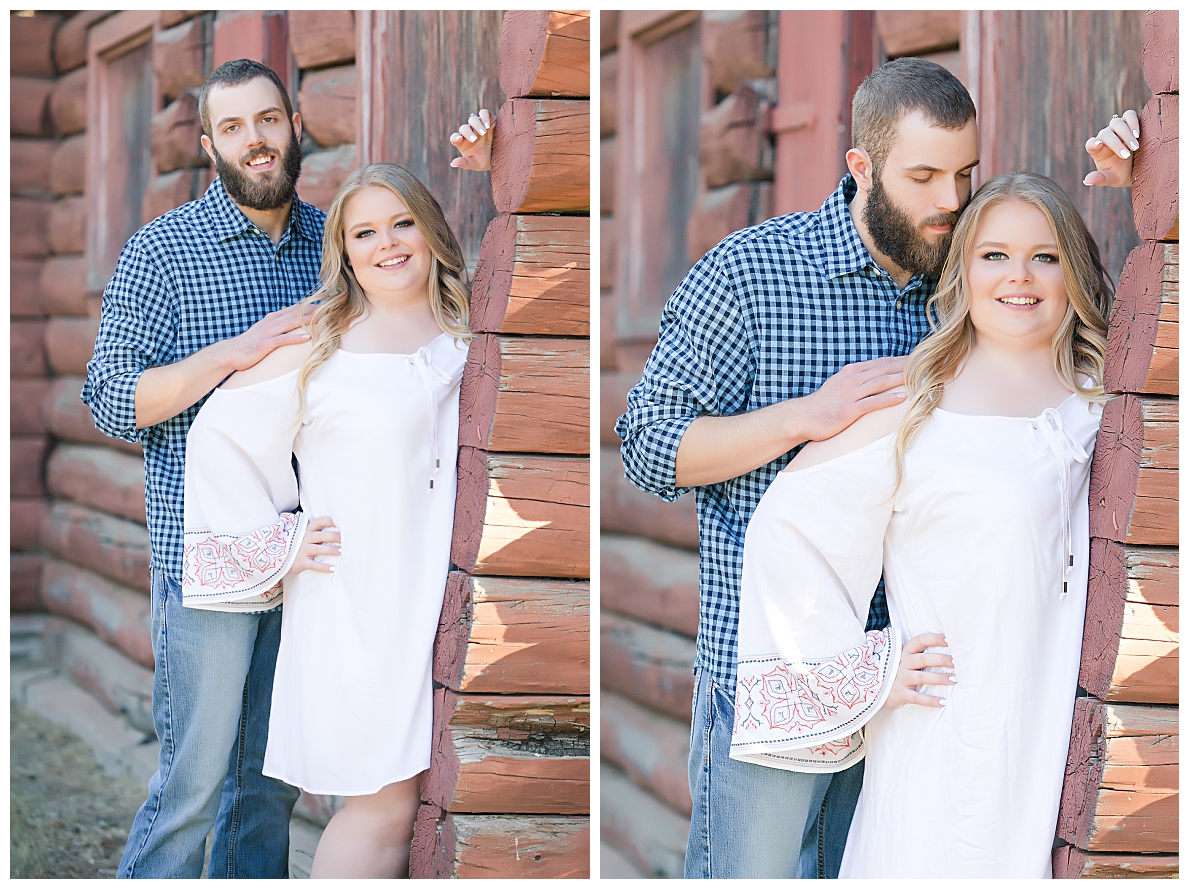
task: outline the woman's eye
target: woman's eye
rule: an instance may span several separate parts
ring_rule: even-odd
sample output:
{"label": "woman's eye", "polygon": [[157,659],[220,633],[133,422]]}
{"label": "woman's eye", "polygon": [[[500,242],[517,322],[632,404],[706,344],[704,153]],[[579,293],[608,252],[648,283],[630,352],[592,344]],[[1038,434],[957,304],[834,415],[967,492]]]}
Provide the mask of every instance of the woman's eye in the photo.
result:
{"label": "woman's eye", "polygon": [[358,239],[363,238],[369,236],[374,233],[373,230],[367,229],[358,231],[355,236]]}
{"label": "woman's eye", "polygon": [[1043,263],[1048,264],[1056,263],[1059,261],[1057,256],[1047,253],[1041,253],[1036,255],[1035,259]]}
{"label": "woman's eye", "polygon": [[411,220],[402,220],[395,223],[394,228],[407,228],[413,226],[414,222]]}
{"label": "woman's eye", "polygon": [[995,261],[999,261],[1006,258],[1006,254],[1001,251],[989,251],[983,255],[983,260]]}

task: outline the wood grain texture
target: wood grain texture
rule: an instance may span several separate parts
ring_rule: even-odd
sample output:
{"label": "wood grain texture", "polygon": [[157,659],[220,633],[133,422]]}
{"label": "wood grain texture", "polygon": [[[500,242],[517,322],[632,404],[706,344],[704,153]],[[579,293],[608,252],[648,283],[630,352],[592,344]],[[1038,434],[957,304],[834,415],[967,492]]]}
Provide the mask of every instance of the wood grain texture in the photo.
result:
{"label": "wood grain texture", "polygon": [[509,99],[500,109],[493,141],[491,186],[496,208],[501,213],[582,212],[588,211],[590,204],[590,169],[589,146],[590,114],[589,100]]}
{"label": "wood grain texture", "polygon": [[10,434],[44,436],[48,431],[41,414],[41,404],[51,384],[48,378],[12,378],[10,382]]}
{"label": "wood grain texture", "polygon": [[760,106],[760,95],[744,84],[713,107],[702,114],[699,129],[699,161],[708,188],[717,188],[739,182],[772,179],[773,169],[761,164],[762,141],[766,138]]}
{"label": "wood grain texture", "polygon": [[501,88],[507,97],[588,97],[590,93],[590,30],[589,11],[508,10],[503,16],[499,56],[499,72]]}
{"label": "wood grain texture", "polygon": [[584,879],[589,877],[590,825],[587,816],[539,815],[475,815],[444,813],[436,806],[422,804],[416,820],[410,863],[410,878],[527,878]]}
{"label": "wood grain texture", "polygon": [[[615,135],[618,124],[618,80],[619,58],[618,54],[608,54],[601,58],[599,68],[601,85],[599,105],[600,121],[600,139]],[[603,18],[606,19],[607,13],[603,13]],[[603,213],[609,212],[604,208]]]}
{"label": "wood grain texture", "polygon": [[301,87],[297,97],[297,110],[301,113],[303,128],[321,147],[332,147],[347,143],[356,143],[356,98],[357,76],[354,63],[305,73],[302,78]]}
{"label": "wood grain texture", "polygon": [[46,359],[44,342],[46,321],[38,319],[13,319],[10,323],[10,373],[12,377],[46,377],[49,369]]}
{"label": "wood grain texture", "polygon": [[138,457],[143,457],[143,451],[139,442],[130,442],[109,438],[95,428],[94,420],[89,407],[81,401],[80,395],[85,379],[80,376],[62,376],[54,379],[48,388],[41,405],[42,419],[47,429],[57,438],[64,441],[82,444],[102,445]]}
{"label": "wood grain texture", "polygon": [[41,575],[44,564],[44,556],[40,553],[17,553],[10,553],[10,587],[9,592],[10,612],[43,612],[45,608],[40,595]]}
{"label": "wood grain texture", "polygon": [[657,542],[697,551],[698,545],[698,529],[695,498],[691,496],[685,496],[670,504],[637,488],[625,478],[621,456],[618,448],[602,448],[601,452],[600,471],[601,528],[605,531],[642,536]]}
{"label": "wood grain texture", "polygon": [[556,698],[540,696],[461,696],[449,689],[437,689],[434,694],[434,744],[430,771],[421,784],[422,799],[447,811],[476,813],[589,814],[590,782],[590,698]]}
{"label": "wood grain texture", "polygon": [[10,258],[10,276],[9,309],[11,318],[45,318],[41,306],[39,281],[44,259],[38,258]]}
{"label": "wood grain texture", "polygon": [[57,375],[85,375],[87,364],[93,354],[95,341],[99,327],[99,318],[68,316],[50,317],[45,329],[45,352],[50,367]]}
{"label": "wood grain texture", "polygon": [[40,198],[50,197],[49,163],[54,143],[51,139],[25,139],[15,138],[10,140],[10,194],[27,197]]}
{"label": "wood grain texture", "polygon": [[590,689],[589,641],[590,637],[590,584],[584,582],[472,576],[454,571],[449,577],[435,642],[432,678],[447,688],[468,693],[553,693],[588,694]]}
{"label": "wood grain texture", "polygon": [[209,165],[196,169],[186,168],[152,176],[146,188],[141,207],[141,218],[150,221],[201,196],[215,176],[213,167]]}
{"label": "wood grain texture", "polygon": [[635,374],[604,370],[600,375],[600,446],[608,448],[614,448],[617,452],[621,443],[615,428],[618,418],[626,412],[626,401],[628,392],[639,381],[639,376]]}
{"label": "wood grain texture", "polygon": [[84,133],[59,141],[56,146],[50,159],[50,173],[51,189],[56,196],[82,194],[85,189],[85,171],[87,148],[87,137]]}
{"label": "wood grain texture", "polygon": [[697,553],[661,545],[643,538],[604,534],[600,537],[600,607],[691,637],[696,636],[699,620],[699,566]]}
{"label": "wood grain texture", "polygon": [[1074,721],[1056,836],[1080,849],[1092,852],[1160,853],[1177,851],[1177,819],[1179,734],[1176,708],[1106,703],[1090,698],[1079,698],[1075,703]]}
{"label": "wood grain texture", "polygon": [[82,254],[86,247],[85,232],[87,211],[84,196],[68,196],[55,201],[51,206],[48,219],[48,237],[51,251],[56,254]]}
{"label": "wood grain texture", "polygon": [[299,68],[319,68],[351,61],[355,59],[356,35],[354,12],[350,10],[290,10],[289,15],[289,40],[292,54]]}
{"label": "wood grain texture", "polygon": [[12,496],[10,500],[10,549],[14,551],[32,550],[40,547],[40,534],[41,524],[49,509],[49,503],[43,498],[31,498]]}
{"label": "wood grain texture", "polygon": [[1179,861],[1177,855],[1142,855],[1086,853],[1072,846],[1062,846],[1054,851],[1053,862],[1053,879],[1106,878],[1177,878],[1179,874]]}
{"label": "wood grain texture", "polygon": [[695,656],[695,644],[693,639],[647,625],[638,621],[605,611],[601,616],[601,640],[600,681],[603,686],[645,706],[680,720],[689,720],[694,689],[693,668]]}
{"label": "wood grain texture", "polygon": [[1179,345],[1179,245],[1147,241],[1132,251],[1120,277],[1108,333],[1104,386],[1109,391],[1178,395]]}
{"label": "wood grain texture", "polygon": [[66,315],[83,316],[87,315],[86,294],[86,257],[80,254],[57,255],[49,257],[42,266],[39,281],[42,311],[47,315]]}
{"label": "wood grain texture", "polygon": [[55,500],[41,525],[41,542],[48,553],[62,560],[96,573],[117,583],[147,594],[151,592],[149,572],[150,546],[148,531],[144,525],[109,515],[85,506],[62,500]]}
{"label": "wood grain texture", "polygon": [[66,137],[86,130],[86,101],[87,73],[85,69],[80,69],[63,76],[57,80],[49,98],[49,111],[56,135]]}
{"label": "wood grain texture", "polygon": [[89,506],[146,525],[143,460],[105,447],[79,444],[59,444],[52,453],[46,467],[47,486],[51,494]]}
{"label": "wood grain texture", "polygon": [[737,183],[717,188],[709,189],[699,194],[689,216],[686,228],[686,246],[689,258],[695,262],[730,234],[751,224],[751,208],[753,201],[753,191],[760,186],[750,183]]}
{"label": "wood grain texture", "polygon": [[61,15],[53,12],[37,12],[30,16],[18,16],[10,14],[10,74],[40,77],[54,77],[55,68],[52,52],[54,34],[61,21]]}
{"label": "wood grain texture", "polygon": [[616,767],[603,762],[600,775],[601,821],[601,839],[627,857],[640,872],[650,877],[681,879],[689,829],[689,818],[663,803],[650,793],[636,785]]}
{"label": "wood grain texture", "polygon": [[86,45],[88,28],[110,15],[112,11],[100,10],[83,10],[76,13],[65,21],[54,36],[54,57],[59,72],[66,72],[86,64]]}
{"label": "wood grain texture", "polygon": [[166,173],[183,168],[205,166],[210,162],[199,141],[202,134],[197,95],[192,91],[186,91],[162,110],[153,115],[151,129],[151,151],[157,173]]}
{"label": "wood grain texture", "polygon": [[1176,546],[1178,519],[1177,508],[1177,403],[1172,401],[1124,395],[1107,402],[1095,448],[1091,472],[1089,501],[1091,536],[1134,545]]}
{"label": "wood grain texture", "polygon": [[1143,66],[1145,80],[1153,93],[1177,93],[1179,89],[1178,52],[1178,19],[1176,10],[1151,10],[1146,13],[1143,34]]}
{"label": "wood grain texture", "polygon": [[747,80],[771,77],[775,72],[767,62],[765,50],[767,24],[765,12],[760,10],[742,11],[716,11],[704,13],[702,17],[701,32],[702,55],[710,85],[718,94],[732,94]]}
{"label": "wood grain texture", "polygon": [[559,454],[585,454],[589,452],[590,427],[590,345],[588,340],[505,337],[486,334],[472,339],[461,385],[459,444],[501,452],[525,452]]}
{"label": "wood grain texture", "polygon": [[151,637],[151,607],[149,598],[143,594],[115,584],[98,575],[68,563],[49,558],[45,563],[41,581],[41,597],[47,609],[54,613],[68,617],[94,629],[103,640],[113,645],[146,668],[152,669],[154,664]]}
{"label": "wood grain texture", "polygon": [[11,76],[10,81],[10,131],[13,136],[47,137],[53,134],[52,124],[49,112],[49,99],[54,87],[54,80],[21,76]]}
{"label": "wood grain texture", "polygon": [[484,235],[471,292],[471,329],[481,333],[528,334],[579,337],[590,335],[590,224],[587,218],[547,216],[502,215],[492,221]]}
{"label": "wood grain texture", "polygon": [[603,759],[614,763],[625,771],[637,785],[648,790],[679,812],[688,815],[692,812],[687,765],[690,747],[690,726],[688,721],[679,721],[657,714],[617,694],[605,691],[600,700],[601,754]]}
{"label": "wood grain texture", "polygon": [[340,186],[347,176],[358,167],[356,146],[352,144],[345,144],[336,148],[307,155],[302,159],[302,175],[298,183],[297,192],[302,199],[324,210],[328,210]]}
{"label": "wood grain texture", "polygon": [[159,88],[166,102],[174,100],[188,90],[200,90],[208,73],[205,60],[208,38],[208,18],[203,16],[190,19],[174,27],[163,27],[154,33],[152,45],[152,66]]}
{"label": "wood grain texture", "polygon": [[958,45],[960,32],[960,13],[956,11],[900,11],[882,10],[875,13],[876,31],[882,41],[885,53],[890,58],[909,55],[918,55],[922,52]]}
{"label": "wood grain texture", "polygon": [[45,470],[45,459],[50,447],[50,439],[44,435],[12,435],[10,439],[10,496],[31,497],[46,496]]}
{"label": "wood grain texture", "polygon": [[13,258],[40,257],[49,253],[49,244],[47,226],[51,204],[45,201],[17,198],[10,200],[10,254]]}
{"label": "wood grain texture", "polygon": [[1141,116],[1142,150],[1136,153],[1133,168],[1132,202],[1136,229],[1140,237],[1146,240],[1164,240],[1176,222],[1178,215],[1179,97],[1173,94],[1153,96],[1144,107]]}

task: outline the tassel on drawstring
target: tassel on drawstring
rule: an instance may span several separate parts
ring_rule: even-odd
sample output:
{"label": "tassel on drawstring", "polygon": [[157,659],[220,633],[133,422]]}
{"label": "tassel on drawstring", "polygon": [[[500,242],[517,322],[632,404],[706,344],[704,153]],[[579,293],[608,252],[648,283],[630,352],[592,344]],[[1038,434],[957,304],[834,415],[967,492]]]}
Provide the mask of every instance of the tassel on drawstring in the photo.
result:
{"label": "tassel on drawstring", "polygon": [[429,400],[430,414],[430,426],[432,465],[429,480],[429,490],[435,489],[435,479],[440,467],[440,461],[438,447],[438,397],[434,384],[445,385],[450,384],[450,377],[432,365],[428,346],[424,346],[415,353],[412,359],[413,364],[426,385],[425,391]]}
{"label": "tassel on drawstring", "polygon": [[1039,419],[1030,423],[1036,448],[1038,434],[1042,445],[1038,450],[1049,450],[1057,460],[1062,504],[1062,542],[1067,558],[1063,558],[1061,601],[1065,600],[1068,593],[1069,576],[1074,566],[1074,549],[1072,535],[1072,505],[1069,500],[1073,495],[1069,461],[1084,463],[1090,458],[1080,444],[1065,431],[1060,412],[1055,408],[1047,408]]}

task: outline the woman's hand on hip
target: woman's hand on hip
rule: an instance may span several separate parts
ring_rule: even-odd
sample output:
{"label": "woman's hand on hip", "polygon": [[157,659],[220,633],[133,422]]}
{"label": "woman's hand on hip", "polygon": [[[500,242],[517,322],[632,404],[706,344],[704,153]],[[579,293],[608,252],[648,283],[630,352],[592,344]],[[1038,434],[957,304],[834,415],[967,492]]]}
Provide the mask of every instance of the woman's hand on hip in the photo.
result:
{"label": "woman's hand on hip", "polygon": [[295,561],[290,573],[311,570],[326,573],[334,573],[335,565],[315,560],[319,557],[338,557],[341,553],[341,537],[330,516],[320,516],[309,521]]}
{"label": "woman's hand on hip", "polygon": [[[926,633],[915,636],[906,643],[902,651],[899,665],[892,689],[883,706],[893,709],[907,703],[936,708],[945,706],[945,698],[916,691],[916,687],[927,685],[951,686],[955,683],[953,659],[950,655],[938,652],[925,652],[927,648],[946,647],[945,635],[937,633]],[[942,668],[950,672],[937,672],[925,668]]]}

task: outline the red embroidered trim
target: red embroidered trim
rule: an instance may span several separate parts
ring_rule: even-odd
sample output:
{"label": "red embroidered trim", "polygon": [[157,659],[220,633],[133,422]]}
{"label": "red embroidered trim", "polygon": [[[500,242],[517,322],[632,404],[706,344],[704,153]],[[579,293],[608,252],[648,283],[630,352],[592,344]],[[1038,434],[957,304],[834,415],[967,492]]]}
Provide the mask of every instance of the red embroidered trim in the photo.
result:
{"label": "red embroidered trim", "polygon": [[254,576],[266,575],[284,566],[290,553],[292,531],[299,521],[296,513],[284,513],[277,522],[248,535],[230,540],[221,540],[213,534],[185,547],[185,582],[190,585],[218,590],[231,589],[246,583]]}

